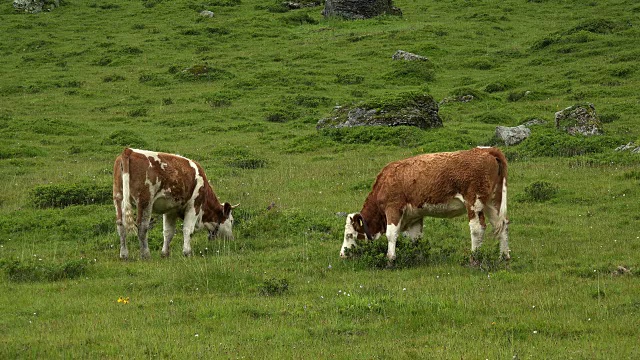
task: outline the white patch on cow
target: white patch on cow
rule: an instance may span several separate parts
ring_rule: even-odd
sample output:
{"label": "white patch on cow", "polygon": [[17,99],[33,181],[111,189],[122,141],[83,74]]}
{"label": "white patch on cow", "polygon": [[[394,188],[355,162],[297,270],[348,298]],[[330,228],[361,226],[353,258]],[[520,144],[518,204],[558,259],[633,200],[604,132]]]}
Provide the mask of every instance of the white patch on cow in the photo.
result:
{"label": "white patch on cow", "polygon": [[499,214],[502,219],[506,218],[507,210],[507,189],[506,178],[503,178],[502,195],[502,202],[501,200],[500,210]]}
{"label": "white patch on cow", "polygon": [[163,170],[166,168],[167,164],[162,162],[159,156],[159,154],[160,153],[151,151],[136,149],[131,149],[132,151],[143,155],[148,158],[150,157],[151,158],[158,162]]}
{"label": "white patch on cow", "polygon": [[484,205],[480,200],[478,196],[476,196],[476,199],[474,203],[471,208],[471,210],[475,212],[476,214],[484,210]]}
{"label": "white patch on cow", "polygon": [[445,203],[433,204],[426,203],[417,208],[414,207],[409,204],[404,208],[403,215],[403,223],[411,223],[418,219],[428,216],[430,217],[445,218],[451,218],[459,216],[466,212],[464,201],[462,195],[458,194]]}
{"label": "white patch on cow", "polygon": [[218,232],[217,236],[221,236],[224,238],[229,239],[233,239],[232,227],[234,222],[233,215],[230,213],[228,218],[224,222],[219,225]]}
{"label": "white patch on cow", "polygon": [[395,260],[396,256],[395,247],[396,249],[396,243],[399,232],[400,227],[392,224],[388,224],[386,234],[388,241],[388,247],[387,258],[391,261]]}
{"label": "white patch on cow", "polygon": [[170,243],[176,231],[176,225],[177,215],[174,213],[164,213],[163,216],[163,239],[164,237],[162,252],[162,256],[169,256],[170,252]]}
{"label": "white patch on cow", "polygon": [[477,146],[478,149],[489,149],[493,147],[490,146]]}
{"label": "white patch on cow", "polygon": [[343,243],[341,247],[340,255],[342,258],[346,258],[345,252],[345,248],[349,249],[356,245],[357,231],[353,228],[352,223],[353,217],[356,213],[352,213],[347,215],[344,234],[344,238]]}

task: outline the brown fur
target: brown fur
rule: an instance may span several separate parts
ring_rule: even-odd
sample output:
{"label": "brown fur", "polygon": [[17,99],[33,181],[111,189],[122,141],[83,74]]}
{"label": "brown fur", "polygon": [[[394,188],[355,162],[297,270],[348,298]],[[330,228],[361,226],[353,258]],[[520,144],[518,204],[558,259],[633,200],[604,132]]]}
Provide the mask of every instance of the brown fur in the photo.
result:
{"label": "brown fur", "polygon": [[[475,148],[470,150],[445,153],[425,154],[393,162],[385,166],[379,174],[360,212],[368,231],[354,221],[354,227],[359,233],[373,235],[386,232],[387,224],[398,225],[407,204],[417,208],[426,204],[442,204],[454,198],[455,194],[462,194],[470,221],[475,216],[471,208],[478,197],[483,204],[493,204],[499,211],[502,200],[502,185],[507,176],[507,160],[499,149],[492,148]],[[480,222],[484,228],[484,214],[480,214]]]}
{"label": "brown fur", "polygon": [[[210,185],[204,172],[200,165],[193,161],[204,184],[200,189],[192,204],[190,202],[197,185],[196,171],[186,158],[166,153],[157,153],[160,163],[153,157],[126,148],[116,159],[114,163],[114,172],[113,197],[116,210],[116,221],[121,239],[121,244],[125,247],[125,256],[120,256],[125,258],[128,253],[124,241],[126,231],[136,227],[131,224],[133,211],[129,204],[135,205],[137,209],[136,223],[141,247],[148,252],[146,236],[151,213],[174,214],[183,219],[192,205],[196,214],[202,212],[202,223],[222,223],[228,218],[232,208],[229,203],[221,204]],[[129,189],[124,189],[123,174],[129,174]],[[123,209],[123,200],[127,192],[131,201],[124,202],[125,208]],[[150,191],[149,182],[159,187]],[[166,192],[164,196],[158,195],[162,191]],[[160,202],[165,205],[155,206]]]}

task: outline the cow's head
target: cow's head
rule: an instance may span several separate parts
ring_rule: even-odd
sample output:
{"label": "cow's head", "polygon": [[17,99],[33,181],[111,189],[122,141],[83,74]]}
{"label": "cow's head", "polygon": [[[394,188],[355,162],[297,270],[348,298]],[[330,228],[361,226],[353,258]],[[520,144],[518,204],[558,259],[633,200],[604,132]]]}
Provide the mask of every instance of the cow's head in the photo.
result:
{"label": "cow's head", "polygon": [[226,239],[232,239],[234,238],[232,230],[234,219],[233,220],[232,210],[239,206],[239,204],[233,205],[233,206],[228,203],[224,203],[222,207],[222,213],[219,222],[213,221],[203,223],[209,232],[209,239],[212,239],[216,237],[222,237]]}
{"label": "cow's head", "polygon": [[356,245],[356,240],[358,239],[362,240],[367,239],[372,239],[368,232],[367,226],[365,221],[361,214],[357,213],[353,213],[347,215],[345,227],[344,238],[343,243],[341,247],[340,255],[342,258],[346,258],[345,249],[349,249]]}

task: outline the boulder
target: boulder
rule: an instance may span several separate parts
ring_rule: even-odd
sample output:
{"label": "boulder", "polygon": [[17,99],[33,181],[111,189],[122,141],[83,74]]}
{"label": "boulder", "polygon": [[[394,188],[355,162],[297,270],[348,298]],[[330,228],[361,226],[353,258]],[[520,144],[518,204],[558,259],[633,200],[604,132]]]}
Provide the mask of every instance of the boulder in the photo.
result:
{"label": "boulder", "polygon": [[511,127],[497,126],[495,133],[496,138],[503,142],[505,145],[510,146],[518,144],[523,141],[531,135],[531,130],[524,125],[520,125],[515,127]]}
{"label": "boulder", "polygon": [[55,8],[60,6],[60,0],[13,0],[13,6],[16,11],[24,12],[33,14],[38,13],[44,10],[50,11]]}
{"label": "boulder", "polygon": [[397,60],[416,61],[428,61],[428,58],[420,55],[415,54],[401,50],[397,50],[392,57],[393,60]]}
{"label": "boulder", "polygon": [[633,153],[640,153],[640,146],[636,145],[634,142],[630,142],[625,145],[621,145],[614,150],[619,152],[622,151],[629,151]]}
{"label": "boulder", "polygon": [[338,16],[349,20],[356,19],[362,19],[371,18],[382,14],[397,15],[402,15],[401,9],[392,6],[392,0],[325,0],[325,7],[322,13],[325,17]]}
{"label": "boulder", "polygon": [[317,129],[327,128],[325,127],[336,128],[363,126],[414,126],[422,129],[442,127],[442,121],[438,113],[439,110],[437,102],[428,94],[408,94],[382,104],[378,103],[363,104],[359,104],[351,106],[338,106],[333,110],[333,114],[329,117],[320,120],[317,124]]}
{"label": "boulder", "polygon": [[601,122],[596,112],[594,105],[589,103],[575,105],[555,113],[555,127],[572,135],[581,135],[586,136],[601,135],[603,132]]}
{"label": "boulder", "polygon": [[202,17],[207,17],[211,18],[214,17],[214,13],[212,11],[208,10],[204,10],[199,13]]}

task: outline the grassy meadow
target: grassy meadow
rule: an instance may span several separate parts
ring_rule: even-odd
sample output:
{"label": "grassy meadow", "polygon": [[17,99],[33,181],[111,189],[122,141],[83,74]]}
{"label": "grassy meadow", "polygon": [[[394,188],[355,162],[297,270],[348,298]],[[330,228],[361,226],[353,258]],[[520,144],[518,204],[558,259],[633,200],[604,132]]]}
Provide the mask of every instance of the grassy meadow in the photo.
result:
{"label": "grassy meadow", "polygon": [[[640,359],[640,154],[613,150],[633,140],[640,147],[640,46],[640,5],[634,0],[552,0],[394,1],[404,14],[357,21],[322,18],[321,6],[288,11],[279,1],[237,0],[64,1],[61,8],[35,15],[15,13],[10,0],[0,2],[0,354],[0,358],[123,358],[552,359]],[[497,240],[486,238],[480,267],[468,267],[470,239],[467,219],[426,219],[421,260],[391,269],[375,267],[367,258],[339,259],[344,220],[337,212],[358,212],[379,170],[390,161],[426,152],[451,151],[495,143],[495,126],[515,126],[535,118],[546,122],[532,127],[532,136],[517,146],[500,146],[509,159],[510,263],[498,262]],[[129,237],[130,261],[120,261],[111,191],[113,160],[127,146],[180,154],[201,162],[220,200],[242,204],[234,213],[236,240],[208,240],[204,231],[195,233],[192,243],[194,257],[183,258],[181,231],[173,240],[171,258],[161,258],[162,234],[161,217],[150,233],[151,260],[141,261],[136,237]],[[315,124],[337,105],[397,98],[413,93],[428,93],[441,103],[442,128],[427,130],[400,127],[317,130]],[[576,103],[593,103],[603,123],[604,135],[593,138],[573,137],[554,130],[554,113]],[[429,62],[392,61],[396,49],[429,57]],[[455,100],[469,93],[475,97],[470,103]],[[205,8],[216,13],[210,18],[198,15]]]}

